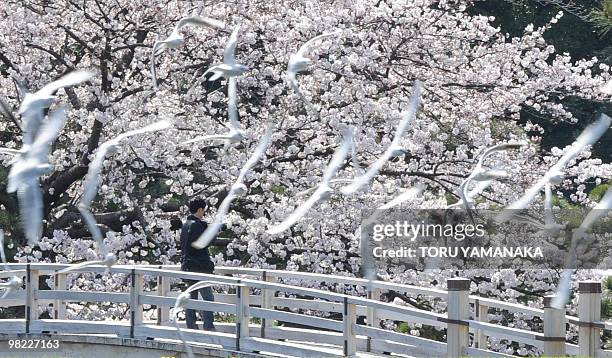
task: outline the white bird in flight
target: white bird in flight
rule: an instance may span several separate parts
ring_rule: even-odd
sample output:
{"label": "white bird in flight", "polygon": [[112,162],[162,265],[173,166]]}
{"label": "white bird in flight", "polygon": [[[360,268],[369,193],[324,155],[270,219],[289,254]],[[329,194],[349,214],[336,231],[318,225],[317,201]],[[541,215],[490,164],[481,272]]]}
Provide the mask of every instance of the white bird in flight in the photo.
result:
{"label": "white bird in flight", "polygon": [[50,106],[56,98],[55,93],[59,89],[79,84],[92,78],[93,73],[85,70],[78,70],[69,73],[55,81],[46,85],[38,91],[33,93],[26,92],[21,103],[18,113],[23,117],[23,146],[26,147],[32,144],[36,136],[43,119],[43,111]]}
{"label": "white bird in flight", "polygon": [[338,32],[325,33],[312,38],[301,46],[296,53],[290,56],[287,68],[287,78],[289,85],[304,102],[308,108],[313,109],[311,102],[306,98],[299,88],[296,77],[298,73],[304,71],[313,64],[313,61],[304,55],[315,42],[328,37],[338,36],[341,32],[337,31]]}
{"label": "white bird in flight", "polygon": [[612,123],[612,119],[603,113],[599,120],[585,128],[576,140],[565,153],[532,187],[528,189],[522,197],[507,207],[497,218],[497,222],[504,222],[508,220],[513,216],[515,211],[525,209],[535,198],[539,194],[546,184],[559,184],[563,179],[565,169],[569,162],[579,155],[586,147],[593,144],[598,141],[601,136],[607,131]]}
{"label": "white bird in flight", "polygon": [[400,153],[404,151],[400,144],[405,131],[415,118],[421,100],[422,86],[421,82],[417,80],[413,86],[412,93],[409,104],[409,108],[401,120],[396,130],[395,135],[390,145],[378,159],[368,167],[365,173],[355,178],[351,184],[341,189],[342,193],[346,195],[353,194],[363,186],[371,182],[371,181],[383,167],[387,161]]}
{"label": "white bird in flight", "polygon": [[238,102],[236,77],[230,77],[228,81],[228,115],[229,123],[228,127],[229,131],[224,134],[199,136],[187,141],[180,143],[181,146],[203,141],[211,141],[220,140],[225,142],[224,153],[230,145],[240,143],[244,138],[245,134],[240,125],[238,117],[237,100]]}
{"label": "white bird in flight", "polygon": [[[3,299],[7,297],[10,292],[19,289],[22,285],[22,280],[18,276],[14,275],[6,282],[0,282],[0,289],[6,290],[0,299]],[[11,272],[7,264],[7,261],[4,249],[4,234],[3,230],[0,230],[0,256],[6,272]]]}
{"label": "white bird in flight", "polygon": [[184,44],[184,37],[181,33],[182,29],[187,26],[206,26],[217,29],[224,29],[225,25],[222,21],[207,17],[193,16],[187,16],[179,20],[169,36],[165,39],[156,41],[153,46],[151,61],[151,66],[154,88],[157,88],[157,80],[156,71],[155,56],[158,56],[167,49],[174,49],[178,48]]}
{"label": "white bird in flight", "polygon": [[169,128],[172,123],[168,120],[162,120],[139,129],[129,131],[103,143],[97,150],[94,158],[89,166],[84,186],[84,193],[77,207],[90,231],[95,241],[97,248],[104,260],[90,261],[86,261],[59,271],[61,273],[73,271],[87,266],[96,265],[104,265],[109,268],[116,263],[117,259],[116,255],[108,250],[101,231],[91,211],[91,204],[97,195],[98,187],[98,179],[102,171],[105,158],[109,155],[116,153],[120,147],[121,141],[129,137],[149,132],[158,131]]}
{"label": "white bird in flight", "polygon": [[66,111],[63,107],[49,114],[49,119],[43,123],[32,143],[15,158],[8,175],[7,193],[17,192],[20,214],[22,221],[24,233],[30,245],[36,245],[42,235],[43,223],[43,199],[39,181],[39,177],[52,171],[53,167],[48,161],[52,143],[56,140],[65,124],[66,118]]}
{"label": "white bird in flight", "polygon": [[322,181],[316,186],[316,190],[314,192],[307,200],[294,210],[292,214],[283,221],[269,229],[268,233],[273,235],[278,234],[288,229],[304,216],[314,205],[320,201],[324,201],[330,198],[334,191],[330,186],[330,182],[334,177],[342,165],[349,153],[352,144],[352,131],[348,130],[340,147],[335,152],[324,174]]}
{"label": "white bird in flight", "polygon": [[[583,239],[586,234],[595,223],[603,216],[609,213],[612,208],[612,187],[610,187],[599,202],[591,209],[579,227],[575,229],[572,235],[570,248],[568,252],[570,256],[568,261],[571,266],[575,260],[576,247],[579,240]],[[566,268],[563,272],[558,285],[555,296],[551,303],[552,307],[560,309],[564,307],[569,298],[571,289],[571,277],[574,271],[572,268]]]}
{"label": "white bird in flight", "polygon": [[[494,180],[483,180],[481,181],[477,181],[475,185],[472,189],[468,191],[466,195],[469,203],[468,205],[473,206],[473,198],[481,193],[493,184]],[[460,206],[465,206],[463,200],[460,198],[457,202],[447,206],[447,209]]]}
{"label": "white bird in flight", "polygon": [[231,203],[235,198],[246,195],[248,190],[244,182],[246,175],[251,169],[264,155],[271,141],[273,130],[273,124],[269,124],[258,146],[240,171],[238,176],[228,193],[218,208],[214,220],[201,235],[197,240],[192,243],[192,247],[199,249],[207,247],[221,229],[225,217],[229,211]]}
{"label": "white bird in flight", "polygon": [[203,78],[210,72],[215,74],[208,79],[210,81],[214,81],[222,77],[225,78],[229,78],[239,76],[247,71],[248,67],[242,64],[237,63],[235,57],[235,52],[238,41],[238,33],[240,29],[240,25],[238,25],[233,30],[224,50],[223,63],[214,65],[205,71],[201,78]]}
{"label": "white bird in flight", "polygon": [[513,149],[516,149],[526,145],[525,141],[517,143],[506,143],[493,146],[486,148],[482,154],[480,155],[476,165],[468,177],[463,180],[459,187],[459,193],[462,204],[469,210],[474,208],[474,202],[468,194],[469,186],[472,181],[480,182],[506,178],[508,175],[505,170],[495,168],[493,169],[488,169],[484,166],[484,162],[488,157],[497,152]]}

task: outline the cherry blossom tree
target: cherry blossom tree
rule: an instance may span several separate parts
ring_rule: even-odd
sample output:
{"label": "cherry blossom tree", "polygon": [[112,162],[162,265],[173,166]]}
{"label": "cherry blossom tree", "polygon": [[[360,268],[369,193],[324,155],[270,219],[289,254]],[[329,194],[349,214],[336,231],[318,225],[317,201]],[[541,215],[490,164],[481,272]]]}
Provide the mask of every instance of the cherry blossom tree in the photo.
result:
{"label": "cherry blossom tree", "polygon": [[[0,6],[0,97],[14,110],[20,102],[19,84],[32,91],[74,69],[94,69],[98,75],[89,83],[60,91],[56,102],[71,104],[66,128],[54,146],[51,160],[56,170],[41,179],[45,205],[45,234],[38,247],[24,246],[19,226],[6,227],[22,261],[75,262],[96,257],[91,238],[76,209],[88,165],[100,143],[124,132],[167,117],[173,120],[173,129],[128,139],[120,152],[107,158],[93,212],[120,263],[177,263],[177,228],[171,222],[187,214],[186,201],[197,196],[209,199],[212,216],[270,121],[277,127],[266,157],[246,176],[248,195],[233,202],[227,221],[229,231],[213,242],[216,264],[279,268],[345,275],[360,275],[359,241],[355,234],[362,210],[384,204],[407,188],[422,183],[427,187],[421,199],[403,204],[407,208],[442,208],[458,200],[458,184],[471,172],[478,154],[489,145],[526,139],[530,145],[495,157],[510,173],[508,180],[496,182],[477,199],[478,208],[500,207],[514,200],[564,152],[562,147],[545,153],[539,145],[546,133],[537,125],[520,119],[526,110],[553,121],[590,121],[596,118],[575,118],[563,104],[574,97],[602,104],[611,99],[597,90],[612,78],[609,65],[594,59],[575,61],[546,43],[542,34],[553,30],[561,14],[542,27],[527,26],[522,36],[511,39],[491,24],[493,18],[467,15],[468,2],[459,0],[375,1],[214,1],[201,8],[192,1],[74,1],[6,0]],[[424,82],[423,104],[402,142],[406,153],[388,162],[367,190],[346,197],[338,192],[328,201],[317,205],[289,231],[274,237],[265,233],[268,227],[283,220],[303,199],[294,195],[318,183],[347,126],[355,127],[356,158],[364,169],[388,147],[416,79]],[[237,78],[240,120],[246,139],[223,152],[223,143],[205,142],[184,146],[180,144],[198,135],[224,133],[227,120],[227,81],[197,81],[209,66],[220,61],[226,41],[235,25],[241,25],[236,57],[251,70]],[[461,273],[475,282],[474,290],[481,294],[538,305],[537,298],[554,291],[555,280],[535,272],[501,271],[491,275],[475,270]],[[572,163],[559,189],[571,193],[570,200],[580,205],[590,205],[587,186],[611,179],[612,166],[602,158],[591,158],[588,151]],[[184,27],[185,45],[156,57],[158,89],[154,91],[151,78],[151,48],[156,39],[165,37],[182,16],[197,12],[227,22],[226,31],[200,27]],[[297,76],[300,88],[316,109],[311,112],[287,84],[285,74],[288,58],[306,41],[324,32],[341,31],[337,37],[323,39],[308,52],[315,65]],[[425,285],[442,285],[454,272],[427,274],[413,270],[399,270],[380,274],[383,279]],[[13,111],[0,122],[0,145],[18,149],[21,142],[20,118]],[[122,289],[120,278],[76,280],[84,288]],[[18,201],[1,189],[0,204],[8,217],[17,215]],[[353,178],[357,173],[348,160],[338,173],[339,178]],[[426,304],[391,294],[386,299],[417,305]],[[511,349],[501,342],[492,342],[495,349]],[[2,157],[3,173],[11,158]]]}

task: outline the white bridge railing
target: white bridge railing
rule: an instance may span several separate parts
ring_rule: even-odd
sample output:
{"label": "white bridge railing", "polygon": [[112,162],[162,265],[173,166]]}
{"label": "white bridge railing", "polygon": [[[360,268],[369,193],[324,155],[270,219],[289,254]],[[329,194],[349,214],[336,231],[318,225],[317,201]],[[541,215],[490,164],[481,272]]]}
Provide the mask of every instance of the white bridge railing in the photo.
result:
{"label": "white bridge railing", "polygon": [[[229,294],[215,294],[215,302],[188,300],[184,308],[226,313],[235,317],[234,324],[216,323],[217,332],[183,329],[186,339],[192,344],[218,345],[224,348],[248,352],[265,352],[297,357],[356,356],[359,352],[386,353],[414,356],[438,356],[459,357],[463,356],[510,357],[487,349],[487,336],[540,348],[548,356],[575,355],[593,357],[612,357],[612,351],[601,350],[600,330],[612,330],[612,322],[600,321],[601,282],[588,281],[579,283],[579,317],[566,316],[564,311],[549,307],[550,297],[544,298],[545,307],[540,309],[477,296],[469,295],[470,280],[458,278],[448,280],[448,291],[380,281],[369,282],[365,279],[290,271],[219,267],[214,275],[182,272],[175,266],[114,266],[109,271],[129,276],[129,292],[97,292],[68,290],[65,276],[77,273],[103,273],[107,267],[91,266],[66,274],[56,273],[69,265],[34,263],[30,264],[9,264],[11,273],[0,271],[0,279],[16,274],[24,278],[25,289],[13,292],[0,302],[0,307],[25,306],[25,318],[0,320],[0,333],[113,334],[122,337],[178,340],[179,336],[170,318],[170,308],[174,306],[178,292],[170,290],[170,279],[213,280],[227,286]],[[66,320],[66,304],[70,302],[109,302],[126,304],[129,308],[129,320],[102,321]],[[447,313],[438,313],[379,301],[382,294],[386,289],[411,296],[423,296],[447,301]],[[407,323],[446,328],[446,343],[380,328],[380,321],[387,319]],[[541,317],[543,324],[542,332],[509,327],[487,321],[490,310]],[[361,287],[368,293],[366,298],[287,284],[293,280],[320,282]],[[569,324],[578,325],[579,337],[578,345],[566,343],[566,329]],[[51,304],[54,319],[40,319],[38,313],[38,306]],[[155,306],[157,310],[156,321],[144,321],[143,305]],[[42,276],[54,276],[55,288],[41,290],[39,283]],[[153,290],[145,291],[144,277],[154,279]],[[283,327],[274,321],[286,323]]]}

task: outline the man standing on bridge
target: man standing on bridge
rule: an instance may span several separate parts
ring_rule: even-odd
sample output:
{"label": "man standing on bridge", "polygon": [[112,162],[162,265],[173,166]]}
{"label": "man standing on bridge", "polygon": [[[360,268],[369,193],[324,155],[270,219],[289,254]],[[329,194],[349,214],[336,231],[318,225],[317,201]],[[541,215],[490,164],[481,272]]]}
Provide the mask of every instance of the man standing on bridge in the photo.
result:
{"label": "man standing on bridge", "polygon": [[[197,249],[191,246],[207,228],[207,223],[202,220],[207,206],[206,201],[199,199],[194,199],[189,204],[190,214],[182,227],[180,236],[181,258],[181,270],[191,272],[196,272],[212,274],[214,270],[214,264],[211,260],[208,247]],[[214,301],[213,291],[211,287],[205,287],[190,293],[192,299],[198,299],[198,291],[204,300],[209,301]],[[210,331],[216,331],[213,323],[214,317],[213,312],[207,311],[202,311],[203,329]],[[196,312],[192,309],[186,309],[186,324],[188,329],[198,329],[196,321]],[[198,282],[193,280],[184,280],[189,286]],[[225,224],[222,229],[225,230]]]}

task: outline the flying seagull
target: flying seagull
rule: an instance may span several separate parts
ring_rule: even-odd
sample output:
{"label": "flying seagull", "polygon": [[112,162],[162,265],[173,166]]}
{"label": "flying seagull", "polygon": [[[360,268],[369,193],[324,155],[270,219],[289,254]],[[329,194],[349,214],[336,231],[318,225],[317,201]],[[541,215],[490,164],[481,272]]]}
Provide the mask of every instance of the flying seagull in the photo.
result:
{"label": "flying seagull", "polygon": [[169,36],[165,39],[156,41],[153,46],[151,60],[151,68],[153,79],[154,88],[157,88],[156,66],[155,61],[155,56],[158,56],[167,49],[174,49],[178,48],[184,44],[184,38],[180,31],[187,26],[206,26],[218,29],[224,29],[225,25],[222,21],[207,17],[193,16],[187,16],[179,20]]}
{"label": "flying seagull", "polygon": [[203,141],[211,141],[220,140],[225,142],[224,151],[232,144],[236,144],[240,142],[244,139],[244,132],[241,128],[238,117],[237,100],[237,85],[235,77],[230,77],[228,81],[228,120],[229,118],[228,132],[224,134],[199,136],[187,141],[180,143],[181,146]]}
{"label": "flying seagull", "polygon": [[[0,289],[6,290],[0,299],[6,298],[9,293],[20,288],[22,284],[22,280],[14,274],[9,281],[0,283]],[[7,264],[7,261],[4,249],[4,234],[3,230],[0,230],[0,256],[6,272],[11,272]]]}
{"label": "flying seagull", "polygon": [[66,111],[63,107],[49,114],[49,119],[43,123],[36,136],[27,149],[23,148],[21,152],[14,160],[8,175],[7,193],[17,192],[21,219],[25,235],[30,245],[35,245],[42,235],[43,213],[43,199],[39,181],[39,177],[52,171],[53,167],[48,161],[52,143],[56,140],[65,124],[66,118]]}
{"label": "flying seagull", "polygon": [[129,131],[103,143],[98,149],[94,158],[89,166],[84,186],[84,193],[77,207],[90,231],[96,243],[97,249],[104,259],[96,261],[86,261],[80,264],[63,269],[58,273],[63,273],[73,271],[87,266],[96,265],[104,265],[109,268],[116,263],[117,259],[116,255],[110,252],[105,244],[102,233],[91,211],[91,205],[97,194],[98,179],[102,171],[105,158],[109,155],[116,153],[119,149],[122,140],[132,136],[165,129],[171,127],[171,122],[167,120],[162,120],[139,129]]}
{"label": "flying seagull", "polygon": [[468,187],[472,181],[488,181],[507,177],[508,175],[506,171],[501,169],[488,169],[484,167],[484,162],[488,157],[497,152],[503,151],[511,149],[517,149],[527,144],[524,142],[517,143],[506,143],[493,146],[486,148],[480,156],[476,165],[468,177],[463,180],[459,187],[459,193],[461,201],[467,210],[473,209],[474,204],[468,194]]}
{"label": "flying seagull", "polygon": [[[466,196],[468,200],[469,205],[473,207],[473,198],[481,193],[493,184],[494,180],[480,180],[482,181],[477,181],[475,185],[471,190],[467,192]],[[461,198],[459,201],[453,204],[447,206],[447,209],[460,206],[466,206]]]}
{"label": "flying seagull", "polygon": [[352,140],[352,131],[348,130],[340,147],[335,152],[325,172],[322,180],[316,187],[316,189],[312,195],[303,203],[299,207],[295,209],[293,213],[283,221],[269,229],[268,233],[273,235],[278,234],[288,229],[304,216],[317,202],[327,200],[330,198],[334,191],[330,186],[330,182],[334,177],[342,165],[350,151]]}
{"label": "flying seagull", "polygon": [[33,93],[25,92],[25,93],[18,112],[23,118],[23,123],[22,127],[23,133],[23,145],[26,147],[32,144],[43,119],[43,111],[50,106],[56,98],[55,93],[59,89],[79,84],[92,78],[93,73],[85,70],[78,70],[69,73],[55,81],[46,85],[38,91]]}
{"label": "flying seagull", "polygon": [[504,222],[508,220],[512,217],[514,211],[525,209],[535,198],[548,183],[557,184],[563,180],[563,173],[568,163],[581,153],[586,147],[595,143],[608,129],[612,123],[612,119],[603,113],[598,121],[586,127],[569,149],[532,187],[528,189],[522,197],[507,207],[497,218],[497,222]]}
{"label": "flying seagull", "polygon": [[388,160],[404,151],[400,144],[405,131],[415,118],[420,101],[422,89],[422,85],[420,81],[417,80],[413,87],[408,110],[401,120],[396,130],[394,138],[389,146],[382,155],[373,163],[369,166],[364,174],[357,177],[354,180],[351,184],[342,188],[341,192],[346,195],[353,194],[363,186],[368,184],[377,174]]}
{"label": "flying seagull", "polygon": [[214,81],[222,77],[227,78],[239,76],[246,72],[249,68],[245,65],[236,63],[235,52],[238,40],[238,33],[240,29],[240,24],[234,28],[234,29],[226,45],[223,58],[223,63],[214,65],[204,72],[201,78],[203,78],[210,72],[215,74],[208,79],[210,81]]}
{"label": "flying seagull", "polygon": [[304,55],[315,42],[328,37],[338,36],[341,32],[333,32],[331,33],[324,33],[313,38],[302,45],[296,53],[290,56],[287,68],[287,78],[289,85],[304,102],[308,108],[313,109],[311,102],[306,98],[299,88],[296,77],[297,73],[304,71],[313,64],[313,61]]}
{"label": "flying seagull", "polygon": [[[597,220],[608,213],[612,208],[612,187],[610,187],[599,202],[592,209],[587,215],[579,227],[575,229],[572,235],[570,248],[568,253],[570,254],[570,266],[575,260],[576,247],[579,240],[583,239],[586,234]],[[574,271],[575,270],[567,268],[563,272],[554,298],[551,303],[552,307],[560,309],[564,307],[569,298],[571,289],[571,277]]]}
{"label": "flying seagull", "polygon": [[192,243],[192,247],[199,249],[201,249],[209,245],[212,240],[220,230],[223,224],[223,220],[229,211],[231,202],[236,198],[246,195],[248,190],[244,182],[246,175],[265,153],[271,141],[273,130],[273,124],[269,124],[264,135],[261,139],[259,144],[244,166],[240,171],[238,176],[228,193],[220,205],[213,221],[201,235],[197,240]]}

